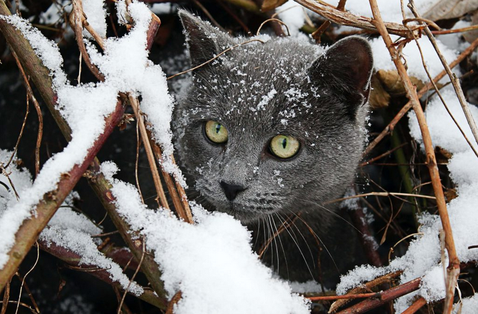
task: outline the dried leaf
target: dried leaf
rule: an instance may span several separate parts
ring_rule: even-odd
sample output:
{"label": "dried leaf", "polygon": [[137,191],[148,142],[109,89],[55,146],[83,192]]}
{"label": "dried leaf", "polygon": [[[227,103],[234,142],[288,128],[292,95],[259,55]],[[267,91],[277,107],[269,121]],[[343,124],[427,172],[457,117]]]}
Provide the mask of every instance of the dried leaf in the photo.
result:
{"label": "dried leaf", "polygon": [[374,110],[387,107],[389,104],[391,96],[390,95],[384,88],[379,80],[376,75],[372,76],[371,86],[372,86],[370,94],[369,101],[370,108]]}
{"label": "dried leaf", "polygon": [[[406,93],[403,83],[397,71],[395,70],[380,70],[375,74],[380,81],[383,87],[390,95],[394,96],[398,96],[405,95]],[[422,81],[414,77],[410,76],[411,82],[412,80],[413,85],[417,87],[417,89],[421,89],[424,85]]]}
{"label": "dried leaf", "polygon": [[[471,43],[472,42],[477,38],[478,38],[478,30],[475,30],[471,31],[465,32],[464,31],[463,36],[467,42]],[[474,12],[471,17],[471,24],[473,25],[477,25],[478,23],[478,10]]]}
{"label": "dried leaf", "polygon": [[265,12],[276,8],[288,1],[286,0],[264,0],[262,5],[261,7],[261,11]]}
{"label": "dried leaf", "polygon": [[448,19],[460,17],[477,9],[478,7],[478,0],[441,0],[422,14],[422,17],[435,21],[444,19]]}

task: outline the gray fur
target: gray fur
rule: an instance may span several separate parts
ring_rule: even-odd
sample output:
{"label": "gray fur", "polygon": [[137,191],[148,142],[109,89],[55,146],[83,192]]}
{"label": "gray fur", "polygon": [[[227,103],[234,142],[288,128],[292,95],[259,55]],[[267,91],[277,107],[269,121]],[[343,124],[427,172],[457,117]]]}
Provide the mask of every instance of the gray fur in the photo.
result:
{"label": "gray fur", "polygon": [[[324,53],[322,48],[303,41],[287,38],[248,43],[239,46],[193,72],[193,83],[187,95],[175,109],[173,126],[178,157],[192,190],[200,194],[197,198],[206,208],[227,212],[255,230],[255,237],[261,237],[263,232],[255,229],[257,225],[269,228],[265,237],[272,233],[288,215],[300,213],[299,221],[291,231],[284,232],[269,258],[275,265],[281,275],[297,280],[308,280],[317,266],[314,259],[321,249],[314,249],[314,239],[303,221],[312,227],[332,256],[340,272],[352,265],[356,241],[354,229],[342,219],[336,207],[323,208],[322,203],[342,196],[346,189],[354,180],[354,174],[362,153],[365,134],[364,126],[372,65],[371,53],[367,42],[357,36],[339,42]],[[185,28],[193,66],[201,64],[227,48],[249,40],[245,38],[233,38],[186,12],[180,10],[180,16]],[[281,160],[271,155],[267,149],[271,138],[279,134],[293,136],[301,142],[300,152],[291,159]],[[229,137],[227,143],[222,145],[213,144],[205,138],[203,128],[207,120],[216,120],[228,129]],[[322,280],[327,284],[337,281],[334,263],[328,256],[322,263]],[[221,185],[220,181],[246,188],[232,201],[228,200]],[[283,249],[278,258],[272,256]],[[304,268],[304,258],[309,265]]]}

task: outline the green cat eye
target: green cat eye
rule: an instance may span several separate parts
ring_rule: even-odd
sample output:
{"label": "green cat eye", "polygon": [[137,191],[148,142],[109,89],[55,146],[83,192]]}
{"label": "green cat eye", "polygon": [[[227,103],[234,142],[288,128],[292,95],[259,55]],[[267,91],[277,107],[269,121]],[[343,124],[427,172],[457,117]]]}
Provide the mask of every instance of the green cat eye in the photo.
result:
{"label": "green cat eye", "polygon": [[206,122],[205,127],[205,133],[208,139],[217,144],[221,144],[226,142],[228,138],[228,132],[226,128],[223,125],[218,122],[210,120]]}
{"label": "green cat eye", "polygon": [[300,147],[299,141],[293,137],[289,136],[282,135],[278,135],[273,137],[270,143],[270,150],[272,154],[280,158],[285,159],[293,157],[298,151]]}

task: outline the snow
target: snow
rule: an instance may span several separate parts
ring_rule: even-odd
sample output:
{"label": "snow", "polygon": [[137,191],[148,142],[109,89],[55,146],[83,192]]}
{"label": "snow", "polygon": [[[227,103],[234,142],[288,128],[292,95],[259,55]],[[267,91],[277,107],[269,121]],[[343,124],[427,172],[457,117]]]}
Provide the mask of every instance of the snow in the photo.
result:
{"label": "snow", "polygon": [[[111,280],[120,283],[123,288],[137,295],[143,293],[143,288],[133,282],[130,284],[129,278],[123,274],[121,267],[98,251],[97,246],[101,243],[96,243],[91,236],[101,233],[100,229],[84,216],[75,212],[70,208],[73,198],[78,198],[77,193],[72,192],[39,236],[40,240],[44,241],[49,246],[53,243],[81,256],[80,264],[84,264],[97,267],[103,269],[109,273]],[[0,176],[0,181],[11,189],[0,188],[0,217],[4,219],[12,216],[7,209],[16,205],[20,201],[15,197],[14,188],[22,199],[32,186],[32,178],[29,172],[25,169],[16,167],[17,158],[15,156],[13,162],[6,168],[10,182],[5,175]],[[0,150],[0,164],[6,165],[10,157],[14,153],[4,150]],[[1,229],[0,237],[3,239],[4,233],[13,231],[9,229]]]}
{"label": "snow", "polygon": [[[409,75],[417,78],[423,81],[428,81],[428,77],[423,66],[423,62],[420,56],[420,51],[415,42],[410,42],[402,49],[402,54],[407,61],[406,64]],[[420,46],[429,72],[433,78],[443,70],[442,64],[428,38],[425,36],[417,40]],[[375,69],[388,70],[395,70],[395,67],[391,59],[390,55],[381,37],[380,37],[370,42],[372,49],[374,60]],[[456,59],[457,53],[437,40],[438,46],[446,60],[449,63]],[[398,36],[391,36],[392,40],[396,40]]]}
{"label": "snow", "polygon": [[476,309],[478,309],[478,294],[476,294],[472,297],[468,298],[462,300],[462,306],[461,308],[460,304],[456,304],[453,309],[453,314],[474,314],[476,313]]}
{"label": "snow", "polygon": [[209,213],[196,204],[191,202],[196,223],[190,224],[172,217],[165,209],[153,210],[148,208],[141,202],[138,192],[134,186],[116,179],[112,177],[117,169],[113,162],[103,162],[100,169],[113,185],[112,192],[116,199],[116,203],[119,213],[131,227],[132,232],[136,232],[145,237],[147,249],[154,253],[155,261],[160,265],[165,288],[170,298],[180,290],[183,296],[174,309],[176,313],[308,313],[308,303],[301,297],[292,293],[291,289],[285,281],[275,278],[271,270],[261,263],[256,254],[252,252],[250,244],[251,235],[244,226],[230,216],[222,213]]}
{"label": "snow", "polygon": [[[62,68],[63,59],[56,44],[47,40],[38,30],[19,17],[0,17],[18,28],[30,42],[46,67],[50,70],[58,100],[58,108],[72,130],[72,140],[65,149],[48,160],[34,182],[28,172],[17,168],[14,162],[6,169],[19,195],[18,199],[5,175],[0,175],[0,181],[10,188],[0,187],[0,268],[6,263],[16,232],[24,220],[35,214],[35,206],[47,192],[54,190],[61,175],[83,161],[86,153],[103,130],[105,117],[115,109],[119,91],[141,97],[141,110],[146,114],[154,138],[161,146],[164,152],[163,167],[182,180],[180,172],[171,161],[173,150],[169,126],[173,103],[161,68],[149,61],[146,46],[146,34],[152,15],[143,3],[132,3],[127,12],[125,1],[118,1],[116,5],[123,22],[130,16],[135,22],[129,33],[121,38],[105,39],[105,53],[98,52],[85,35],[89,54],[105,77],[104,82],[71,86]],[[163,209],[153,210],[141,203],[136,188],[113,177],[117,170],[114,163],[102,163],[102,171],[113,183],[112,189],[120,214],[132,227],[132,231],[145,237],[147,247],[161,266],[162,276],[169,298],[181,290],[183,299],[176,305],[175,313],[308,313],[308,303],[294,292],[318,288],[314,282],[303,285],[287,283],[275,277],[271,271],[260,263],[250,247],[250,234],[241,224],[226,214],[207,212],[192,202],[196,224],[188,224],[173,217]],[[461,262],[478,261],[478,250],[467,247],[478,244],[478,214],[476,210],[478,182],[478,160],[451,119],[435,95],[427,106],[426,116],[434,145],[442,147],[453,153],[448,168],[457,187],[458,197],[447,204],[459,258]],[[441,224],[437,215],[424,214],[419,218],[420,232],[411,243],[405,255],[392,261],[389,266],[378,268],[368,265],[358,267],[342,278],[336,290],[340,294],[361,283],[395,270],[404,270],[400,278],[401,284],[421,276],[422,282],[419,290],[395,301],[395,310],[400,313],[408,307],[415,296],[420,295],[430,302],[444,298],[444,277],[439,235]],[[43,241],[63,246],[81,255],[81,263],[96,265],[111,272],[111,278],[138,295],[142,292],[141,287],[130,281],[122,272],[120,267],[100,253],[92,235],[102,231],[87,219],[67,208],[60,208],[40,237]],[[84,0],[83,4],[89,22],[102,38],[106,36],[106,13],[101,0]],[[299,28],[304,24],[304,10],[289,2],[280,8],[279,16],[289,27],[293,36],[297,36]],[[410,75],[427,81],[415,42],[410,42],[403,49]],[[452,113],[473,144],[478,149],[453,91],[448,87],[441,91]],[[393,70],[394,66],[382,39],[373,39],[372,45],[376,69]],[[426,37],[418,39],[430,72],[433,77],[444,69]],[[398,22],[402,20],[399,1],[380,0],[379,4],[384,20]],[[444,44],[439,41],[439,47],[449,63],[456,57],[456,37],[443,37]],[[354,13],[371,17],[368,0],[347,1],[346,9]],[[478,306],[478,293],[462,302],[462,313],[475,313]],[[421,137],[416,119],[412,112],[409,116],[412,136],[420,143]],[[438,0],[417,1],[418,12],[426,12]],[[274,89],[259,102],[258,110],[275,96]],[[0,162],[5,164],[13,153],[0,150]],[[472,114],[478,119],[478,109],[471,107]],[[158,12],[168,8],[156,6]],[[326,1],[334,5],[339,1]]]}
{"label": "snow", "polygon": [[[478,250],[467,249],[478,242],[478,234],[475,223],[478,219],[475,205],[478,201],[476,179],[478,175],[478,160],[439,99],[435,94],[427,105],[425,115],[434,146],[440,146],[453,154],[448,166],[451,178],[457,186],[458,197],[447,204],[458,256],[461,262],[476,261],[478,258]],[[411,243],[405,255],[391,261],[389,266],[377,268],[369,265],[359,267],[342,277],[336,291],[342,294],[351,288],[392,271],[403,270],[399,283],[403,283],[421,277],[422,281],[419,290],[395,301],[395,311],[399,313],[408,308],[416,295],[423,296],[429,303],[445,298],[445,277],[443,268],[439,234],[442,226],[438,215],[423,214],[419,219],[421,225],[419,233]],[[451,87],[445,87],[441,91],[447,105],[457,121],[474,147],[478,148],[454,91]],[[411,42],[404,47],[403,52],[409,75],[414,76],[424,81],[428,81],[416,43]],[[395,70],[394,66],[382,39],[378,38],[371,41],[376,70]],[[444,69],[427,37],[418,40],[432,78]],[[456,49],[464,49],[466,45],[459,44],[458,36],[444,35],[437,40],[440,49],[448,63],[455,59],[457,53]],[[384,20],[398,22],[402,20],[397,1],[378,1]],[[352,12],[371,17],[368,1],[348,1],[346,7]],[[409,116],[411,135],[422,145],[421,133],[413,111]],[[476,313],[477,303],[476,293],[473,297],[463,300],[463,313]],[[425,12],[435,1],[415,1],[420,12]],[[476,120],[478,116],[478,108],[469,106]],[[449,263],[445,254],[445,266]]]}
{"label": "snow", "polygon": [[[377,4],[380,11],[382,17],[385,22],[393,22],[401,24],[403,19],[402,15],[401,6],[401,1],[377,0]],[[366,17],[373,17],[371,12],[369,0],[355,0],[353,1],[347,1],[345,7],[346,10],[352,13]],[[417,10],[420,14],[424,13],[429,9],[436,5],[440,0],[415,0],[414,2]],[[408,1],[403,1],[405,8],[407,18],[412,16],[411,12],[406,6],[408,3]],[[328,3],[332,5],[337,6],[339,0],[325,0],[324,2]]]}
{"label": "snow", "polygon": [[[181,289],[183,295],[174,313],[309,313],[308,302],[292,292],[287,283],[274,277],[272,271],[261,263],[251,249],[249,232],[237,221],[225,214],[209,214],[193,203],[196,225],[188,224],[170,216],[164,209],[154,210],[145,207],[141,202],[136,187],[112,178],[115,168],[111,163],[103,163],[102,170],[114,184],[112,191],[116,199],[119,212],[138,234],[145,236],[148,249],[155,253],[155,259],[161,266],[163,280],[170,297]],[[104,53],[97,52],[95,46],[86,42],[91,59],[105,76],[105,82],[70,85],[62,68],[62,58],[56,45],[45,38],[25,21],[15,17],[7,20],[17,26],[31,42],[35,43],[35,49],[52,74],[54,88],[58,96],[58,108],[72,130],[72,140],[65,149],[48,160],[44,165],[36,180],[22,188],[19,201],[9,196],[8,201],[14,203],[3,206],[0,218],[0,228],[2,235],[0,245],[0,267],[6,262],[16,231],[23,221],[34,213],[34,207],[46,192],[54,189],[62,173],[69,171],[74,165],[82,162],[88,149],[94,142],[104,127],[104,117],[114,110],[119,92],[141,96],[141,110],[147,114],[152,133],[163,149],[166,162],[173,152],[169,127],[172,108],[172,100],[168,93],[165,77],[160,67],[149,62],[146,47],[146,34],[151,18],[151,13],[143,3],[130,4],[126,13],[124,2],[120,1],[117,5],[119,15],[134,20],[134,27],[124,37],[106,39]],[[118,266],[99,252],[91,235],[101,232],[94,224],[67,208],[61,208],[40,236],[44,241],[63,246],[82,256],[81,263],[97,266],[108,270],[112,279],[119,282],[136,294],[142,293],[141,287],[129,281]],[[101,31],[104,23],[104,11],[97,0],[84,5],[94,7],[91,17],[95,22],[94,28]],[[269,101],[276,91],[272,91],[263,101]]]}
{"label": "snow", "polygon": [[[478,176],[478,159],[464,139],[437,96],[433,96],[427,107],[425,113],[433,144],[441,147],[454,154],[449,162],[448,168],[451,172],[450,176],[457,186],[458,197],[448,203],[448,210],[458,257],[461,262],[469,262],[478,260],[478,250],[467,248],[478,243],[478,231],[476,227],[478,216],[476,209],[478,184],[475,180]],[[365,266],[359,267],[342,278],[341,282],[336,289],[340,293],[344,293],[349,289],[361,282],[367,281],[390,271],[404,270],[399,282],[404,283],[422,276],[422,283],[418,291],[400,298],[395,302],[395,310],[400,313],[409,307],[415,295],[423,296],[429,303],[445,298],[444,276],[439,236],[441,225],[439,217],[435,215],[425,214],[420,217],[420,234],[411,243],[405,255],[392,261],[389,266],[380,268]],[[477,147],[459,103],[451,86],[442,89],[442,95],[451,112],[476,149]],[[418,142],[422,143],[421,134],[414,113],[409,113],[411,134]],[[463,305],[463,311],[470,311],[474,301],[465,301]],[[473,106],[469,106],[476,121],[478,117],[478,109]],[[444,263],[448,263],[446,255]]]}
{"label": "snow", "polygon": [[[72,140],[63,151],[55,155],[46,162],[34,183],[16,204],[4,212],[0,219],[0,229],[4,235],[0,244],[0,267],[4,266],[8,258],[8,253],[14,242],[14,235],[24,220],[34,214],[34,208],[47,192],[54,190],[62,174],[67,172],[76,164],[80,164],[84,159],[88,150],[104,129],[104,118],[115,110],[119,92],[129,92],[143,96],[142,109],[147,114],[151,114],[149,121],[155,126],[152,130],[155,138],[161,145],[166,157],[172,156],[171,133],[169,129],[169,121],[172,109],[172,101],[168,93],[166,81],[160,67],[152,64],[148,59],[146,48],[146,34],[151,17],[151,13],[144,4],[134,3],[129,6],[129,13],[136,24],[128,34],[119,39],[112,38],[105,41],[106,51],[104,55],[94,50],[92,45],[88,46],[93,60],[105,76],[105,81],[94,84],[80,84],[76,86],[70,85],[62,68],[63,60],[57,45],[46,38],[26,21],[16,16],[1,17],[18,28],[31,43],[36,52],[51,73],[54,87],[58,97],[58,108],[72,130]],[[176,172],[176,176],[180,177],[178,170],[172,166],[167,167]]]}
{"label": "snow", "polygon": [[300,34],[299,31],[305,23],[305,13],[304,8],[293,1],[289,0],[281,6],[276,9],[278,13],[279,18],[286,24],[291,36],[296,38]]}
{"label": "snow", "polygon": [[[83,0],[82,2],[83,8],[87,21],[92,28],[99,34],[102,39],[106,38],[106,34],[107,28],[105,21],[107,13],[105,9],[103,0]],[[85,29],[82,34],[87,38],[91,38],[91,35]]]}

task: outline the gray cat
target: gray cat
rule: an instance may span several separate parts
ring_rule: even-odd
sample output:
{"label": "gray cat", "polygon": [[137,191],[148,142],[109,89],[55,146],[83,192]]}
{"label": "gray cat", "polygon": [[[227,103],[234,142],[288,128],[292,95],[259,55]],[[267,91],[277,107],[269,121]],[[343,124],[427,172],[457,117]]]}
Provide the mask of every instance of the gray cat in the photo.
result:
{"label": "gray cat", "polygon": [[[356,36],[341,40],[324,52],[319,46],[291,38],[250,40],[246,38],[234,38],[185,11],[179,11],[186,34],[192,66],[203,65],[193,71],[193,81],[186,97],[180,101],[174,113],[173,124],[178,158],[196,200],[209,209],[229,213],[252,230],[257,252],[284,224],[289,225],[269,246],[263,256],[264,262],[271,265],[282,276],[291,280],[306,281],[314,278],[331,288],[338,280],[339,274],[354,266],[360,256],[356,232],[335,206],[323,207],[323,203],[341,196],[354,180],[355,171],[362,154],[365,135],[364,124],[368,108],[367,104],[373,63],[370,48],[367,41]],[[212,61],[207,61],[233,47]]]}

